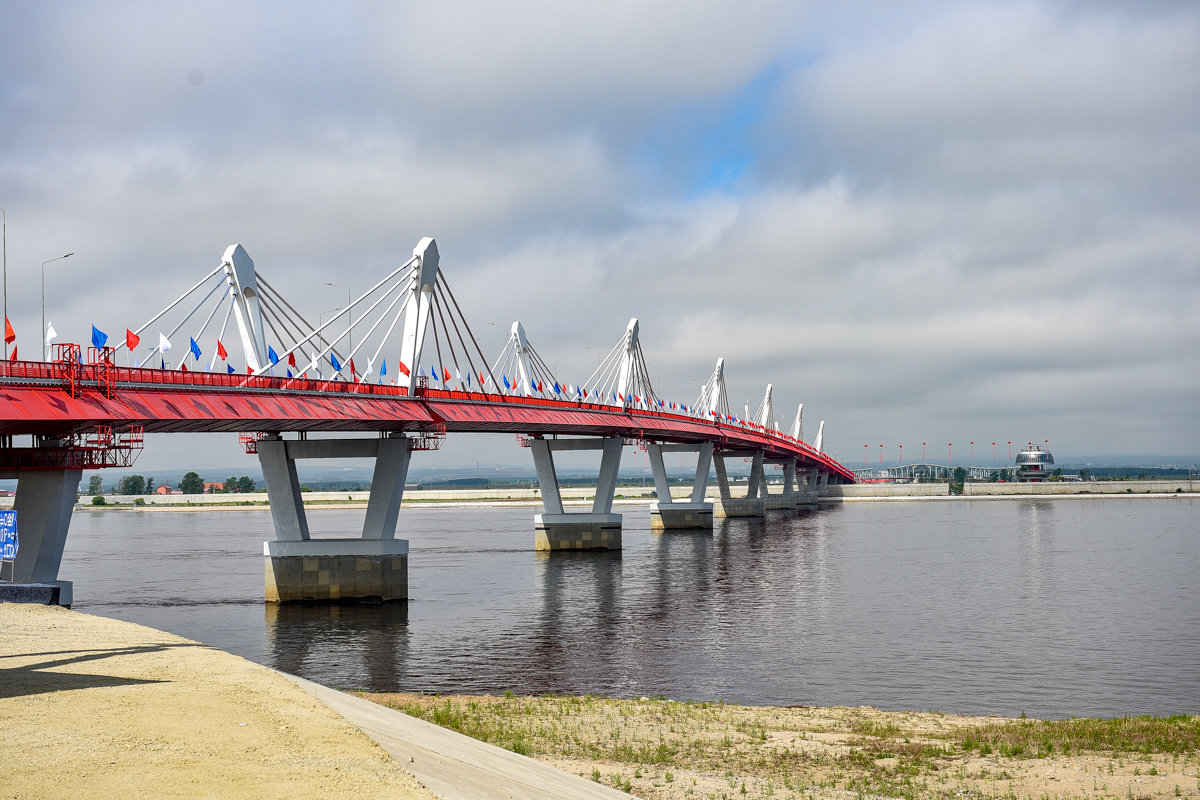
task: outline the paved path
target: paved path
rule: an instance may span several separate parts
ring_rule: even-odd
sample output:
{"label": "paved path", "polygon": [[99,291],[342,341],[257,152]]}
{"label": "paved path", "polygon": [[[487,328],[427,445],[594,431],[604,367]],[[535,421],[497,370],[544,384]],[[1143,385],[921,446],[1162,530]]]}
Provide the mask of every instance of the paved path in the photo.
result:
{"label": "paved path", "polygon": [[533,800],[603,800],[628,799],[629,795],[490,744],[485,743],[369,701],[284,673],[280,673],[342,715],[394,757],[427,788],[446,800],[508,800],[513,797]]}

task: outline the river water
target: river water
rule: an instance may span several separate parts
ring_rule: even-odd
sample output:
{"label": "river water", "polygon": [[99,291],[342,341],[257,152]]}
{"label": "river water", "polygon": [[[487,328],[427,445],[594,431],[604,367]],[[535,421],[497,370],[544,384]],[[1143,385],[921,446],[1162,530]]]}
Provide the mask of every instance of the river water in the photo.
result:
{"label": "river water", "polygon": [[[75,513],[60,575],[75,582],[75,609],[167,630],[328,685],[379,690],[472,693],[589,692],[613,696],[663,695],[675,699],[718,699],[753,704],[870,705],[881,708],[1051,717],[1200,712],[1200,501],[1193,499],[1090,499],[848,503],[814,512],[768,512],[766,519],[718,521],[713,532],[650,533],[646,506],[622,506],[624,550],[618,553],[535,554],[531,507],[403,508],[398,535],[410,539],[410,601],[377,605],[264,605],[262,542],[274,536],[266,510]],[[314,536],[356,535],[365,513],[361,508],[309,511]]]}

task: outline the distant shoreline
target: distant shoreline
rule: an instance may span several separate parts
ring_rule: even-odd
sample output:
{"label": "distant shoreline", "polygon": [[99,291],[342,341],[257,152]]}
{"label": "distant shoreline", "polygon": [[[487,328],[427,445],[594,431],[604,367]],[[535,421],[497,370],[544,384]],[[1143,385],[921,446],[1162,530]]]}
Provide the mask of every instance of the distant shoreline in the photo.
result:
{"label": "distant shoreline", "polygon": [[[1124,493],[1036,494],[900,496],[826,497],[819,499],[822,505],[869,502],[913,502],[1047,500],[1144,499],[1200,498],[1200,492],[1179,492],[1175,493]],[[142,511],[159,512],[269,510],[269,501],[243,501],[138,505],[117,503],[100,506],[80,503],[75,505],[75,511],[102,512],[119,512]],[[542,507],[542,500],[530,498],[516,498],[509,500],[490,498],[406,499],[401,507],[453,508],[460,507]],[[342,501],[321,500],[304,506],[306,510],[367,508],[366,498]],[[646,506],[653,502],[654,498],[614,499],[614,505],[629,506]],[[564,506],[585,507],[591,504],[590,500],[564,501]]]}

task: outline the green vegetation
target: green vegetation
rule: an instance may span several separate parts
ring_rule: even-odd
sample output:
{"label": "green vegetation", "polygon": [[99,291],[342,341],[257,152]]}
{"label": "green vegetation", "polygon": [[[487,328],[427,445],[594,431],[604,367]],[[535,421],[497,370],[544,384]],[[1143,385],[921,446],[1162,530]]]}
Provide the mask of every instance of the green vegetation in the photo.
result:
{"label": "green vegetation", "polygon": [[103,496],[98,495],[93,497],[91,503],[95,506],[103,506],[107,504]]}
{"label": "green vegetation", "polygon": [[[512,751],[547,760],[587,778],[645,797],[730,797],[736,795],[806,799],[853,793],[859,797],[960,798],[1084,796],[1093,794],[1121,798],[1133,780],[1161,779],[1161,794],[1170,794],[1183,775],[1190,773],[1200,747],[1200,717],[1181,716],[1049,721],[952,716],[938,713],[887,713],[867,708],[793,708],[748,707],[716,702],[678,702],[650,698],[624,700],[585,696],[518,697],[507,691],[503,697],[447,697],[391,694],[360,696]],[[1048,761],[1070,758],[1077,786],[1044,783]],[[1137,784],[1138,798],[1151,789]]]}
{"label": "green vegetation", "polygon": [[94,475],[89,478],[89,482],[87,494],[92,495],[99,495],[103,493],[102,478],[100,475]]}
{"label": "green vegetation", "polygon": [[223,487],[225,492],[234,493],[245,493],[254,492],[256,487],[256,482],[247,476],[243,476],[238,478],[232,476],[224,482]]}
{"label": "green vegetation", "polygon": [[1182,753],[1200,748],[1200,718],[1180,715],[1167,717],[1140,716],[1109,719],[1074,719],[1054,721],[1007,721],[964,729],[958,734],[958,743],[964,750],[980,750],[988,748],[1006,757],[1030,757],[1043,758],[1055,753],[1102,752],[1117,754]]}
{"label": "green vegetation", "polygon": [[204,480],[195,472],[187,472],[178,486],[178,488],[185,494],[204,494]]}
{"label": "green vegetation", "polygon": [[120,478],[117,485],[116,493],[120,495],[143,495],[148,493],[147,486],[153,483],[153,479],[137,475],[131,475]]}

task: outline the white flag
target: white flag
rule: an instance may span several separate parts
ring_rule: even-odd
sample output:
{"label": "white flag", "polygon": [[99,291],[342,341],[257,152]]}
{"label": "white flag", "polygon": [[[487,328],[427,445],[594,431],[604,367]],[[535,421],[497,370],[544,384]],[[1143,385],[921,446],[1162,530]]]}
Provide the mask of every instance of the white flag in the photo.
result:
{"label": "white flag", "polygon": [[46,337],[45,341],[48,348],[50,346],[54,338],[58,335],[53,326],[52,322],[48,322],[46,332]]}
{"label": "white flag", "polygon": [[362,375],[359,381],[364,381],[371,374],[373,374],[373,360],[368,356],[368,363],[366,371]]}
{"label": "white flag", "polygon": [[172,346],[167,337],[160,332],[160,341],[159,348],[160,352],[164,353],[170,350]]}

